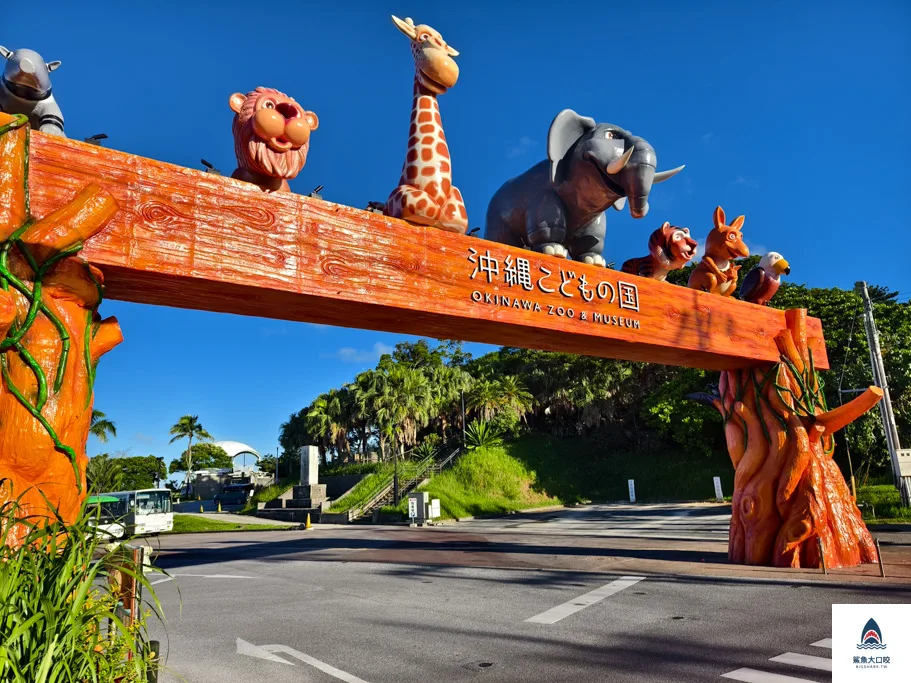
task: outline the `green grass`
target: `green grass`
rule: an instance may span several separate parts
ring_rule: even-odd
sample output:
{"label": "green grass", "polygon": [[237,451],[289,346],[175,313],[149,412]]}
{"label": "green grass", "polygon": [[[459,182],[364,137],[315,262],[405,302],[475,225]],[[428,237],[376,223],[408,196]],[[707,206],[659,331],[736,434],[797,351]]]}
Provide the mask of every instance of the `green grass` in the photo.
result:
{"label": "green grass", "polygon": [[[390,483],[394,472],[394,463],[383,463],[378,466],[376,471],[358,482],[352,490],[337,502],[333,502],[330,508],[329,513],[339,513],[361,507]],[[401,481],[405,481],[416,475],[418,463],[410,460],[406,460],[399,463],[399,476]]]}
{"label": "green grass", "polygon": [[298,478],[287,478],[280,480],[279,484],[274,484],[264,488],[256,492],[239,512],[239,514],[255,516],[258,507],[256,503],[265,503],[274,500],[300,482]]}
{"label": "green grass", "polygon": [[899,492],[891,483],[881,485],[868,485],[859,488],[857,492],[857,501],[859,505],[872,504],[872,509],[868,507],[860,507],[864,520],[869,524],[899,523],[904,524],[911,523],[911,508],[901,506]]}
{"label": "green grass", "polygon": [[547,434],[532,433],[506,445],[507,452],[537,474],[536,490],[558,498],[568,504],[592,501],[628,501],[628,479],[634,479],[637,500],[648,502],[683,500],[714,500],[713,476],[721,477],[723,492],[729,496],[733,489],[733,468],[727,455],[706,456],[699,454],[681,457],[679,451],[667,451],[662,448],[621,448],[615,446],[611,437],[603,435],[557,439]]}
{"label": "green grass", "polygon": [[382,469],[383,465],[378,462],[356,462],[352,463],[337,464],[331,463],[325,467],[320,467],[319,472],[319,478],[325,477],[364,474],[368,474],[376,472]]}
{"label": "green grass", "polygon": [[206,518],[202,516],[179,514],[175,514],[173,529],[170,533],[189,533],[231,531],[256,531],[284,529],[289,527],[278,525],[250,524],[236,523]]}
{"label": "green grass", "polygon": [[[440,498],[441,515],[445,518],[456,518],[509,512],[530,508],[560,504],[560,500],[539,490],[539,481],[536,474],[508,452],[509,447],[497,446],[474,450],[462,455],[451,468],[443,472],[418,490],[428,492],[431,498]],[[407,514],[407,500],[403,500],[398,507],[386,506],[381,512]]]}
{"label": "green grass", "polygon": [[[714,500],[713,476],[721,477],[723,491],[730,497],[733,486],[733,469],[726,455],[680,457],[679,451],[672,453],[659,448],[623,449],[615,448],[610,437],[605,435],[557,439],[547,434],[532,433],[501,446],[479,449],[461,456],[454,466],[420,489],[441,500],[441,513],[447,518],[503,513],[563,503],[568,504],[596,501],[628,501],[628,479],[635,479],[637,500],[648,502],[684,500]],[[398,506],[385,506],[381,512],[391,515],[407,513],[407,499]]]}

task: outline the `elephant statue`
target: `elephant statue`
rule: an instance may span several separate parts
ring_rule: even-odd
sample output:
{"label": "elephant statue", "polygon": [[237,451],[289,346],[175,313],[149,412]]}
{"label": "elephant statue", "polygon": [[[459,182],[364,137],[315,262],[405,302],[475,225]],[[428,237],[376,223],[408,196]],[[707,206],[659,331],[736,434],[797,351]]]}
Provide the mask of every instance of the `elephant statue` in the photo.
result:
{"label": "elephant statue", "polygon": [[485,237],[489,240],[595,265],[606,265],[602,254],[606,231],[606,210],[611,206],[621,211],[628,200],[632,218],[643,218],[649,210],[648,200],[652,185],[668,179],[685,167],[681,166],[668,171],[656,172],[657,160],[653,147],[646,141],[615,125],[600,123],[589,117],[582,117],[569,108],[556,115],[549,129],[547,144],[548,158],[501,186],[490,201],[487,212]]}

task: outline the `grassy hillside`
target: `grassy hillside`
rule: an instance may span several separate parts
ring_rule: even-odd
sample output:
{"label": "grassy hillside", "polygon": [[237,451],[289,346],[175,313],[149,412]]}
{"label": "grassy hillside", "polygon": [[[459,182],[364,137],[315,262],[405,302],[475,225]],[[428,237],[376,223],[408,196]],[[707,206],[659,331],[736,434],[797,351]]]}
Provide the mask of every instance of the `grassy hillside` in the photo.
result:
{"label": "grassy hillside", "polygon": [[[507,512],[528,508],[559,504],[560,501],[540,490],[537,474],[509,453],[508,447],[498,446],[468,452],[459,458],[451,468],[437,476],[419,490],[428,492],[432,498],[439,498],[441,502],[441,512],[445,518],[454,518]],[[396,510],[405,514],[407,510],[407,500],[403,500]]]}
{"label": "grassy hillside", "polygon": [[[359,482],[342,498],[332,503],[329,512],[338,513],[361,507],[392,482],[394,467],[393,463],[384,463],[382,464],[374,464],[373,472]],[[399,472],[400,482],[415,476],[417,471],[417,463],[410,461],[399,462]]]}
{"label": "grassy hillside", "polygon": [[658,448],[620,449],[613,446],[609,437],[580,437],[559,439],[546,434],[532,433],[506,445],[507,452],[527,468],[536,472],[538,489],[567,503],[587,501],[628,501],[628,479],[634,479],[637,501],[706,500],[714,498],[713,476],[721,477],[723,493],[730,497],[733,487],[733,469],[727,455],[690,454],[682,458],[678,449],[671,452]]}
{"label": "grassy hillside", "polygon": [[[446,518],[452,518],[501,513],[542,506],[593,501],[628,501],[628,479],[635,479],[637,500],[642,501],[709,500],[714,498],[713,476],[720,476],[725,494],[730,496],[733,484],[733,472],[729,459],[698,454],[685,459],[661,451],[631,452],[612,449],[609,441],[603,438],[554,438],[546,434],[534,433],[500,446],[480,449],[462,455],[454,466],[420,489],[441,500],[441,511]],[[395,508],[385,508],[385,512],[407,512],[407,500]]]}

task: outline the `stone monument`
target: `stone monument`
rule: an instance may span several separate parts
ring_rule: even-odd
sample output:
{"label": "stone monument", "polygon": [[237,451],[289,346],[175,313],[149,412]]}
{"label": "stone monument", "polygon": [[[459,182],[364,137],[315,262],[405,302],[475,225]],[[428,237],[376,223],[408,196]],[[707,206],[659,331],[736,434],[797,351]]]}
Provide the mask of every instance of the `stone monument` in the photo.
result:
{"label": "stone monument", "polygon": [[327,499],[326,484],[318,484],[318,473],[319,453],[316,446],[304,446],[299,449],[300,459],[300,484],[293,487],[293,507],[308,508],[322,508]]}

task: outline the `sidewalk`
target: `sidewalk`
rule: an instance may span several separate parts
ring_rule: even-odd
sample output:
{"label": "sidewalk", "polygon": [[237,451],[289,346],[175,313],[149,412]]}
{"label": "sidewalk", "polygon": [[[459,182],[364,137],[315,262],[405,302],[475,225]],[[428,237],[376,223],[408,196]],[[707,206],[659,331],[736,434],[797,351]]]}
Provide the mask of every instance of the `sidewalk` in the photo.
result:
{"label": "sidewalk", "polygon": [[226,512],[219,513],[213,512],[206,512],[202,513],[196,512],[182,512],[177,514],[208,519],[212,520],[248,525],[286,526],[290,528],[299,526],[298,523],[289,523],[268,519],[260,518],[253,516],[243,515]]}

